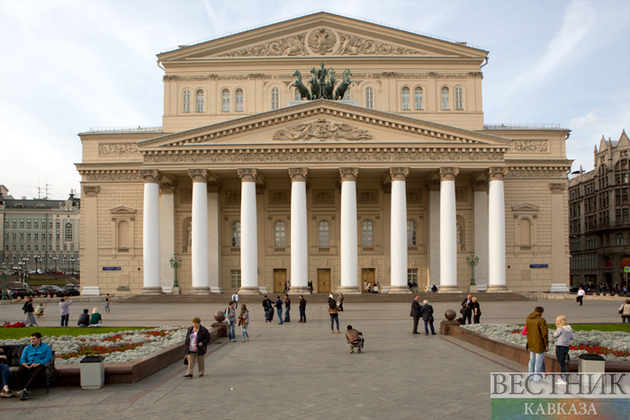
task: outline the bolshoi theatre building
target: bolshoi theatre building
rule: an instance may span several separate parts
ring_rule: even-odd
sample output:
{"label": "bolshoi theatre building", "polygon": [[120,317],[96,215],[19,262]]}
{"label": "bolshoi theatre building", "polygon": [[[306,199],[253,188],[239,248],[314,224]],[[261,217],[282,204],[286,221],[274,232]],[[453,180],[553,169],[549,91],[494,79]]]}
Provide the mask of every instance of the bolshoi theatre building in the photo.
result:
{"label": "bolshoi theatre building", "polygon": [[566,158],[565,142],[570,130],[554,126],[484,125],[482,93],[483,67],[488,64],[488,52],[461,42],[452,42],[322,12],[159,53],[158,64],[164,71],[164,112],[160,128],[96,129],[81,133],[82,162],[76,165],[82,178],[80,259],[83,295],[158,293],[280,293],[289,284],[292,292],[305,292],[310,281],[315,292],[361,292],[368,283],[379,283],[383,292],[407,292],[409,282],[417,282],[421,290],[436,284],[441,292],[469,292],[472,276],[479,291],[565,291],[569,276],[567,173],[572,162]]}

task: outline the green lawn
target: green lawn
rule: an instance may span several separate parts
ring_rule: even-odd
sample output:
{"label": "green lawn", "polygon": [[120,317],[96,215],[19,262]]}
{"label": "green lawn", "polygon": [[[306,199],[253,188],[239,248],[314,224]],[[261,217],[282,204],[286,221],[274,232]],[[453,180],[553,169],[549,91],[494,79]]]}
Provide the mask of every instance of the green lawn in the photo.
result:
{"label": "green lawn", "polygon": [[126,327],[110,327],[90,328],[68,327],[32,327],[27,328],[4,328],[0,329],[0,340],[11,339],[18,339],[24,337],[29,337],[32,333],[37,332],[41,333],[44,336],[58,336],[67,335],[74,336],[100,334],[130,330],[135,330],[150,329],[148,328]]}

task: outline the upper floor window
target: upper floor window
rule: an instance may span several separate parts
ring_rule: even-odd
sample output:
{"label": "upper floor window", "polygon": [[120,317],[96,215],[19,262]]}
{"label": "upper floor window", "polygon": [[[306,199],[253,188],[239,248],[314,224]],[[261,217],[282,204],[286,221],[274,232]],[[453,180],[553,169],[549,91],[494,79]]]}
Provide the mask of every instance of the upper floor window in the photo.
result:
{"label": "upper floor window", "polygon": [[22,219],[20,222],[20,228],[23,229],[24,229],[24,222]]}
{"label": "upper floor window", "polygon": [[420,87],[416,87],[415,90],[415,110],[423,110],[423,89]]}
{"label": "upper floor window", "polygon": [[295,93],[294,98],[295,101],[301,101],[302,99],[301,95],[298,89],[295,89]]}
{"label": "upper floor window", "polygon": [[56,220],[56,229],[59,229],[60,227],[60,220]]}
{"label": "upper floor window", "polygon": [[409,110],[410,108],[410,91],[408,87],[404,87],[402,90],[402,110]]}
{"label": "upper floor window", "polygon": [[27,222],[27,229],[31,229],[31,222],[29,219]]}
{"label": "upper floor window", "polygon": [[343,100],[350,100],[351,98],[350,99],[350,94],[349,90],[346,90],[346,92],[344,94]]}
{"label": "upper floor window", "polygon": [[236,105],[236,111],[241,113],[244,109],[243,98],[243,90],[241,89],[237,89],[235,93]]}
{"label": "upper floor window", "polygon": [[34,227],[35,229],[39,229],[39,220],[35,220],[34,223]]}
{"label": "upper floor window", "polygon": [[274,234],[274,246],[277,247],[284,247],[285,245],[285,223],[282,221],[278,221],[275,223]]}
{"label": "upper floor window", "polygon": [[230,93],[228,89],[224,89],[222,92],[222,111],[225,112],[229,112],[230,110]]}
{"label": "upper floor window", "polygon": [[190,112],[190,104],[191,100],[190,91],[191,90],[185,89],[182,94],[182,104],[183,108],[182,109],[183,112]]}
{"label": "upper floor window", "polygon": [[279,92],[278,88],[273,87],[271,91],[271,108],[272,110],[279,109]]}
{"label": "upper floor window", "polygon": [[373,88],[371,87],[367,87],[365,92],[366,96],[366,108],[373,109],[374,109],[374,95]]}
{"label": "upper floor window", "polygon": [[368,220],[363,223],[363,246],[368,247],[374,246],[373,245],[373,222]]}
{"label": "upper floor window", "polygon": [[448,87],[443,87],[441,91],[441,109],[444,110],[449,110],[450,108],[450,103],[449,105],[450,99],[449,91]]}
{"label": "upper floor window", "polygon": [[203,90],[198,90],[196,93],[196,112],[200,113],[204,112],[204,94]]}
{"label": "upper floor window", "polygon": [[623,235],[620,233],[619,232],[616,236],[616,245],[619,246],[625,245],[624,244]]}
{"label": "upper floor window", "polygon": [[319,247],[329,247],[329,223],[326,221],[321,221],[318,228],[319,232]]}
{"label": "upper floor window", "polygon": [[416,246],[417,244],[417,226],[415,221],[410,219],[407,223],[407,245],[410,246]]}
{"label": "upper floor window", "polygon": [[459,87],[455,87],[454,91],[455,99],[455,109],[458,110],[463,110],[463,91],[462,87],[458,86]]}
{"label": "upper floor window", "polygon": [[64,235],[66,243],[67,242],[71,242],[73,239],[73,234],[72,225],[71,223],[67,223],[66,222],[64,231],[65,231]]}
{"label": "upper floor window", "polygon": [[237,221],[232,224],[231,231],[231,247],[240,247],[241,245],[241,226],[240,222]]}

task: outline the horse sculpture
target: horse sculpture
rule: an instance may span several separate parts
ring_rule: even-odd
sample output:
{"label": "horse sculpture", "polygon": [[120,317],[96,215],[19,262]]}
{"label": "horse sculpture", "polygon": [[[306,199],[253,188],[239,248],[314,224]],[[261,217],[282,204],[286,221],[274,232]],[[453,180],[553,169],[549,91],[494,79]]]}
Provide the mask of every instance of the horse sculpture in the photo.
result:
{"label": "horse sculpture", "polygon": [[295,86],[299,93],[302,99],[306,98],[308,100],[312,99],[308,89],[302,82],[302,78],[301,74],[297,69],[293,74],[296,78],[295,82],[290,85],[289,88]]}
{"label": "horse sculpture", "polygon": [[348,87],[351,83],[354,84],[354,82],[349,79],[349,76],[352,75],[350,69],[346,69],[345,71],[344,69],[342,81],[339,85],[335,91],[334,100],[340,99],[344,99],[343,98]]}
{"label": "horse sculpture", "polygon": [[335,84],[337,80],[334,76],[335,72],[333,68],[330,68],[329,72],[328,70],[329,75],[329,79],[324,88],[324,98],[327,99],[333,99],[333,95]]}
{"label": "horse sculpture", "polygon": [[317,70],[313,66],[311,70],[312,75],[310,79],[307,83],[307,84],[311,84],[311,99],[318,99],[321,94],[320,87],[317,76]]}

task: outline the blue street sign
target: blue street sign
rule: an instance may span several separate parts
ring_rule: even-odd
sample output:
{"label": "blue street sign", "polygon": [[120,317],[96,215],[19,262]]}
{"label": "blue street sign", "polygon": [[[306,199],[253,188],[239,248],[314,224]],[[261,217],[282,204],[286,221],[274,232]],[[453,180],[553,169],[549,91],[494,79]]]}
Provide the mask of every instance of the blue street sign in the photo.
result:
{"label": "blue street sign", "polygon": [[550,266],[547,264],[530,264],[530,268],[547,268]]}
{"label": "blue street sign", "polygon": [[102,270],[105,271],[120,271],[121,269],[121,267],[103,267]]}

